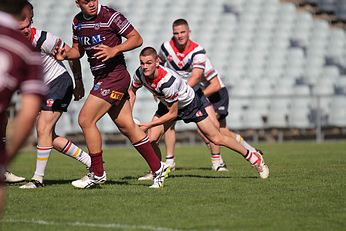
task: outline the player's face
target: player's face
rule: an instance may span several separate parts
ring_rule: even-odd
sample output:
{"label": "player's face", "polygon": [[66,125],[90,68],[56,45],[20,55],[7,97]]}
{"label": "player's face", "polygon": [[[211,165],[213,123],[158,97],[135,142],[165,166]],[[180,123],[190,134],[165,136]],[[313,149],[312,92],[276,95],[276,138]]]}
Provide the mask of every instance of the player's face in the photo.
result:
{"label": "player's face", "polygon": [[79,8],[80,8],[84,15],[89,16],[96,16],[98,11],[98,0],[76,0],[76,3]]}
{"label": "player's face", "polygon": [[145,56],[140,56],[140,65],[144,76],[146,77],[153,78],[155,72],[159,66],[159,60],[157,56],[156,58],[152,55],[149,55]]}
{"label": "player's face", "polygon": [[32,9],[27,5],[26,5],[23,10],[23,12],[24,16],[28,18],[31,22],[31,23],[33,22],[33,18],[34,14]]}
{"label": "player's face", "polygon": [[173,37],[175,41],[179,46],[184,47],[188,43],[190,35],[190,31],[188,26],[186,25],[178,25],[173,27]]}
{"label": "player's face", "polygon": [[28,18],[27,19],[26,17],[24,21],[19,21],[19,29],[22,34],[28,39],[30,40],[31,38],[31,20],[30,22]]}

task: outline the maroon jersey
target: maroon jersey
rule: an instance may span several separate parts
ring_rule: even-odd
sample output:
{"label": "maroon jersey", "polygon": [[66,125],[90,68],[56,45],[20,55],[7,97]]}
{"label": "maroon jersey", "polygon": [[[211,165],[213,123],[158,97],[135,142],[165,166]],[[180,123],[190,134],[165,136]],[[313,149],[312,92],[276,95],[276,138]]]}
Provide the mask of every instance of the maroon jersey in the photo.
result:
{"label": "maroon jersey", "polygon": [[17,24],[11,16],[0,12],[0,91],[0,121],[2,121],[11,100],[12,95],[15,91],[20,90],[21,94],[35,94],[43,96],[46,93],[43,81],[42,70],[42,60],[39,52],[35,51],[30,42],[18,31]]}
{"label": "maroon jersey", "polygon": [[96,59],[95,54],[98,52],[94,48],[102,44],[112,47],[116,46],[122,43],[122,37],[131,32],[134,28],[124,16],[120,12],[105,6],[100,6],[97,16],[87,20],[81,12],[76,15],[73,21],[73,42],[78,44],[83,47],[87,55],[91,70],[96,80],[103,78],[109,73],[113,71],[122,70],[126,69],[125,59],[123,54],[120,54],[111,59],[110,59],[105,62]]}

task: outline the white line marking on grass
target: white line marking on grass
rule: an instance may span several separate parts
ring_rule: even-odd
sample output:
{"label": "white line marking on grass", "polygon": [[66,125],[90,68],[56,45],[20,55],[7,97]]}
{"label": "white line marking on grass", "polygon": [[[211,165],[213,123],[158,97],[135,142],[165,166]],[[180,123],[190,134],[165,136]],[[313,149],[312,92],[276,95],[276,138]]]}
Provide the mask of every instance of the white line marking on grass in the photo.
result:
{"label": "white line marking on grass", "polygon": [[[68,225],[68,226],[89,227],[107,228],[110,229],[129,229],[138,230],[138,229],[142,230],[159,231],[182,231],[184,230],[169,228],[162,227],[158,227],[143,225],[130,225],[114,223],[106,224],[89,223],[79,222],[66,222],[66,223],[50,221],[38,220],[23,220],[9,219],[5,219],[0,222],[9,223],[19,223],[36,224],[41,225],[60,226],[64,226]],[[187,231],[191,231],[193,230],[189,230]]]}

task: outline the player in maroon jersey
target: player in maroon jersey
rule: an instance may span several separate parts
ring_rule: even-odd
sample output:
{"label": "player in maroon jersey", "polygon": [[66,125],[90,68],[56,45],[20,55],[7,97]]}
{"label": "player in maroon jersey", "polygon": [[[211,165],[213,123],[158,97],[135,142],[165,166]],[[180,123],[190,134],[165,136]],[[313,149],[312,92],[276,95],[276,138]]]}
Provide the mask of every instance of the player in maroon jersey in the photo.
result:
{"label": "player in maroon jersey", "polygon": [[[10,103],[11,98],[15,91],[21,90],[20,108],[16,115],[13,124],[13,131],[9,138],[7,146],[0,144],[0,171],[2,176],[6,167],[17,152],[27,137],[32,128],[41,103],[42,98],[45,93],[45,89],[42,77],[41,58],[39,53],[37,53],[30,43],[17,29],[18,23],[14,18],[21,19],[21,14],[27,0],[0,0],[0,58],[1,62],[0,81],[0,122],[5,117],[6,110]],[[4,203],[4,196],[3,177],[0,177],[0,210],[2,210]]]}
{"label": "player in maroon jersey", "polygon": [[[130,85],[130,76],[127,70],[123,53],[141,46],[142,42],[142,37],[124,16],[119,12],[111,8],[99,5],[98,0],[76,0],[77,5],[82,11],[75,16],[73,23],[73,42],[72,49],[67,51],[63,49],[57,49],[56,58],[59,60],[81,58],[86,52],[91,70],[94,76],[94,85],[81,110],[79,116],[79,123],[82,128],[91,159],[91,173],[79,180],[72,182],[73,186],[79,188],[87,188],[106,182],[106,173],[103,165],[101,136],[96,124],[103,116],[107,113],[123,134],[127,136],[139,153],[144,157],[154,174],[154,184],[150,187],[155,188],[162,187],[164,179],[170,170],[165,164],[160,162],[153,149],[147,135],[133,122],[132,113],[129,101],[129,96],[127,91]],[[122,42],[122,37],[126,37],[126,41]]]}

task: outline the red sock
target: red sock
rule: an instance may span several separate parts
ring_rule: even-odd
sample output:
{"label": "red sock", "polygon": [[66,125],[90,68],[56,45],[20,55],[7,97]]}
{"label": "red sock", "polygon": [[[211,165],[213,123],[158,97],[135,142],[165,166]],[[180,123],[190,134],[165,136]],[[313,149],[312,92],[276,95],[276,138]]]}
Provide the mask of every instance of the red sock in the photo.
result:
{"label": "red sock", "polygon": [[97,176],[102,176],[104,171],[103,163],[102,152],[103,154],[102,150],[101,152],[93,154],[90,153],[91,161],[91,165],[90,167],[92,172]]}
{"label": "red sock", "polygon": [[154,150],[150,143],[149,138],[147,135],[145,138],[138,142],[133,144],[133,145],[140,154],[141,154],[148,164],[151,170],[151,171],[156,172],[161,167],[161,163]]}

